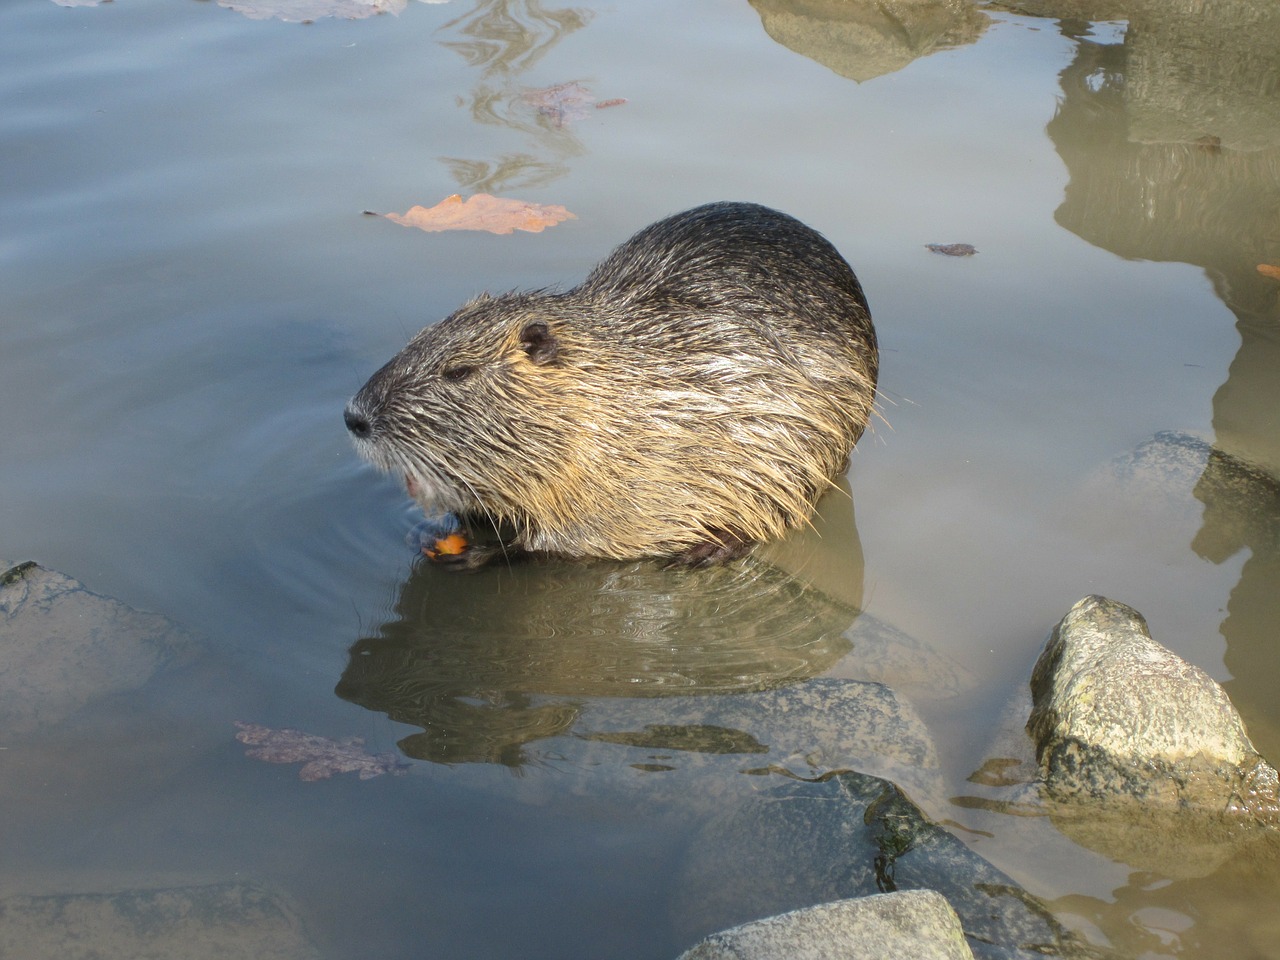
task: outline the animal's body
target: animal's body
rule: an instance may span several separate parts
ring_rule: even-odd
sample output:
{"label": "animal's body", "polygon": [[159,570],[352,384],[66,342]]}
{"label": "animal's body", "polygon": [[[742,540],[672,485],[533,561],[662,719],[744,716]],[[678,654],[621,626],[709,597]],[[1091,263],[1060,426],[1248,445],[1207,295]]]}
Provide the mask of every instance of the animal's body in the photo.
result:
{"label": "animal's body", "polygon": [[750,203],[714,203],[656,222],[618,247],[572,291],[483,295],[423,331],[367,382],[346,408],[346,422],[362,455],[384,469],[401,473],[410,492],[427,511],[486,516],[514,531],[510,547],[565,556],[627,559],[657,556],[696,564],[731,558],[808,521],[817,500],[843,468],[873,409],[879,362],[875,332],[860,284],[844,259],[824,237],[790,216]]}

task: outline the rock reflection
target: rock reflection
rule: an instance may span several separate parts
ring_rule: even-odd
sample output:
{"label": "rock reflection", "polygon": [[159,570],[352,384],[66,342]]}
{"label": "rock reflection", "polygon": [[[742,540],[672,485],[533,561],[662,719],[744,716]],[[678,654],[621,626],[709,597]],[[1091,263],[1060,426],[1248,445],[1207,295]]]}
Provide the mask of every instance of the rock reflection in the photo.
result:
{"label": "rock reflection", "polygon": [[1280,847],[1273,842],[1260,842],[1241,849],[1232,849],[1230,857],[1220,868],[1192,878],[1169,879],[1163,874],[1136,870],[1105,899],[1081,895],[1064,896],[1050,903],[1056,913],[1080,918],[1109,937],[1113,946],[1128,956],[1255,957],[1271,956],[1280,933],[1280,914],[1274,910],[1274,891],[1280,887]]}
{"label": "rock reflection", "polygon": [[[1201,556],[1219,564],[1247,546],[1252,554],[1233,593],[1222,631],[1227,643],[1226,664],[1236,678],[1224,684],[1265,750],[1280,750],[1280,739],[1257,721],[1274,712],[1272,687],[1280,669],[1280,654],[1269,640],[1280,617],[1280,550],[1276,549],[1280,510],[1273,490],[1280,460],[1280,283],[1258,272],[1257,265],[1280,263],[1280,42],[1280,6],[1233,0],[1210,4],[1123,0],[1103,3],[1072,0],[1028,0],[1015,8],[1022,12],[1058,17],[1063,33],[1078,41],[1074,61],[1061,73],[1062,101],[1047,130],[1071,175],[1056,221],[1083,239],[1126,258],[1183,262],[1203,267],[1221,301],[1233,312],[1242,344],[1213,400],[1214,451],[1195,492],[1206,507],[1202,526],[1191,547]],[[1088,20],[1128,20],[1122,43],[1098,43]]]}
{"label": "rock reflection", "polygon": [[[1274,476],[1215,449],[1193,493],[1205,505],[1202,525],[1191,545],[1198,555],[1219,564],[1246,547],[1250,552],[1228,602],[1228,614],[1220,628],[1227,645],[1223,661],[1233,677],[1222,685],[1247,721],[1257,748],[1272,757],[1280,755],[1280,736],[1275,717],[1275,683],[1280,674],[1280,649],[1275,642],[1276,625],[1280,620],[1280,484]],[[1279,356],[1270,376],[1275,380],[1280,364]]]}
{"label": "rock reflection", "polygon": [[[1153,31],[1145,22],[1131,23],[1122,44],[1103,44],[1079,35],[1076,57],[1060,76],[1063,98],[1047,132],[1071,174],[1064,201],[1055,214],[1058,223],[1087,241],[1126,258],[1186,262],[1204,267],[1223,301],[1240,318],[1277,317],[1277,283],[1257,273],[1258,263],[1280,259],[1280,62],[1273,52],[1280,43],[1280,9],[1274,8],[1270,22],[1229,24],[1210,20],[1207,12],[1193,18],[1195,31],[1217,36],[1217,45],[1185,44],[1176,30]],[[1262,31],[1268,37],[1266,58],[1249,56],[1249,42],[1237,58],[1235,34]],[[1164,77],[1202,77],[1202,86],[1188,88]],[[1087,25],[1064,23],[1067,35],[1088,33]],[[1166,52],[1150,49],[1158,39],[1172,44]],[[1258,90],[1272,91],[1259,101]]]}
{"label": "rock reflection", "polygon": [[857,614],[766,562],[751,562],[706,570],[666,570],[656,564],[531,564],[461,576],[422,564],[403,586],[393,621],[351,647],[349,663],[336,690],[339,696],[424,729],[399,744],[409,756],[441,762],[496,762],[515,767],[526,761],[525,744],[568,731],[586,698],[663,696],[763,690],[816,675],[836,663],[852,646],[843,634]]}
{"label": "rock reflection", "polygon": [[900,70],[915,60],[934,52],[975,42],[991,21],[970,0],[889,0],[882,2],[839,0],[750,0],[769,36],[782,45],[829,68],[840,75],[860,82]]}
{"label": "rock reflection", "polygon": [[575,8],[550,9],[536,0],[481,0],[473,9],[440,28],[453,38],[440,40],[441,45],[456,52],[481,73],[466,105],[476,122],[520,132],[535,144],[535,150],[506,152],[494,160],[444,156],[440,158],[462,189],[487,192],[543,185],[569,172],[567,161],[585,152],[582,144],[563,122],[545,113],[530,98],[531,91],[520,86],[517,78],[536,64],[565,37],[587,25],[591,11]]}

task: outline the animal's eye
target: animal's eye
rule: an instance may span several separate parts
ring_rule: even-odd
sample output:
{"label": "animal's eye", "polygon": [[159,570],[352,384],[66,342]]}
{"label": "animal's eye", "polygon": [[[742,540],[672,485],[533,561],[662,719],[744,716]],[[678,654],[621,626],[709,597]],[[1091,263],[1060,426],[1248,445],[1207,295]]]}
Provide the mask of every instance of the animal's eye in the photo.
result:
{"label": "animal's eye", "polygon": [[475,373],[477,369],[475,365],[460,364],[456,364],[447,367],[442,370],[441,376],[446,380],[456,382],[464,380],[468,378]]}

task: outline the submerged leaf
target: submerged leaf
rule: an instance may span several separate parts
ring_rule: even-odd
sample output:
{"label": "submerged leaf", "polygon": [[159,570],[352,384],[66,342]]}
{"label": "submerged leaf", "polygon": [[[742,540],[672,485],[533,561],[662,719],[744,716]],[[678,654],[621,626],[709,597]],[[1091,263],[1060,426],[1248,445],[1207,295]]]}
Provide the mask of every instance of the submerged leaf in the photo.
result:
{"label": "submerged leaf", "polygon": [[251,19],[277,19],[288,22],[308,22],[327,17],[334,17],[346,19],[360,19],[386,13],[399,14],[407,5],[407,0],[218,0],[219,5],[235,11]]}
{"label": "submerged leaf", "polygon": [[455,193],[431,208],[415,206],[403,214],[385,213],[386,218],[400,224],[432,232],[448,230],[480,230],[500,234],[508,234],[517,229],[529,232],[539,232],[566,219],[576,219],[575,215],[561,205],[544,205],[483,194],[476,194],[465,200]]}
{"label": "submerged leaf", "polygon": [[614,98],[602,101],[595,101],[589,88],[575,81],[570,81],[543,88],[527,90],[521,94],[521,100],[534,109],[536,113],[556,127],[566,127],[569,122],[582,119],[588,116],[591,108],[599,109],[623,105],[628,101],[624,98]]}
{"label": "submerged leaf", "polygon": [[311,781],[328,778],[336,773],[357,773],[360,780],[370,779],[385,773],[401,774],[410,766],[391,753],[373,755],[364,750],[364,739],[353,737],[336,740],[291,729],[273,729],[262,725],[234,721],[239,730],[236,740],[253,747],[245,752],[249,757],[275,763],[304,763],[298,775],[301,779]]}
{"label": "submerged leaf", "polygon": [[974,246],[966,243],[951,243],[947,244],[929,243],[924,246],[932,252],[944,255],[957,257],[972,256],[978,252]]}

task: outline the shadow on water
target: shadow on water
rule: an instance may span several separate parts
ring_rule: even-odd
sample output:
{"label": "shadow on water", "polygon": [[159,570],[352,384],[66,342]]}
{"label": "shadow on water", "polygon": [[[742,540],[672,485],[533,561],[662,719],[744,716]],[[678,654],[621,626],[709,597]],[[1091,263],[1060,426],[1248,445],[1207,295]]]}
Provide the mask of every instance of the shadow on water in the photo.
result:
{"label": "shadow on water", "polygon": [[848,490],[827,497],[815,530],[742,563],[707,569],[666,569],[652,562],[625,564],[524,563],[461,575],[421,562],[401,587],[394,618],[354,644],[336,691],[338,696],[423,730],[399,741],[408,756],[445,763],[494,762],[517,768],[529,760],[527,745],[571,731],[587,699],[682,697],[763,691],[815,677],[840,661],[853,648],[847,633],[858,615],[862,581],[862,562]]}

